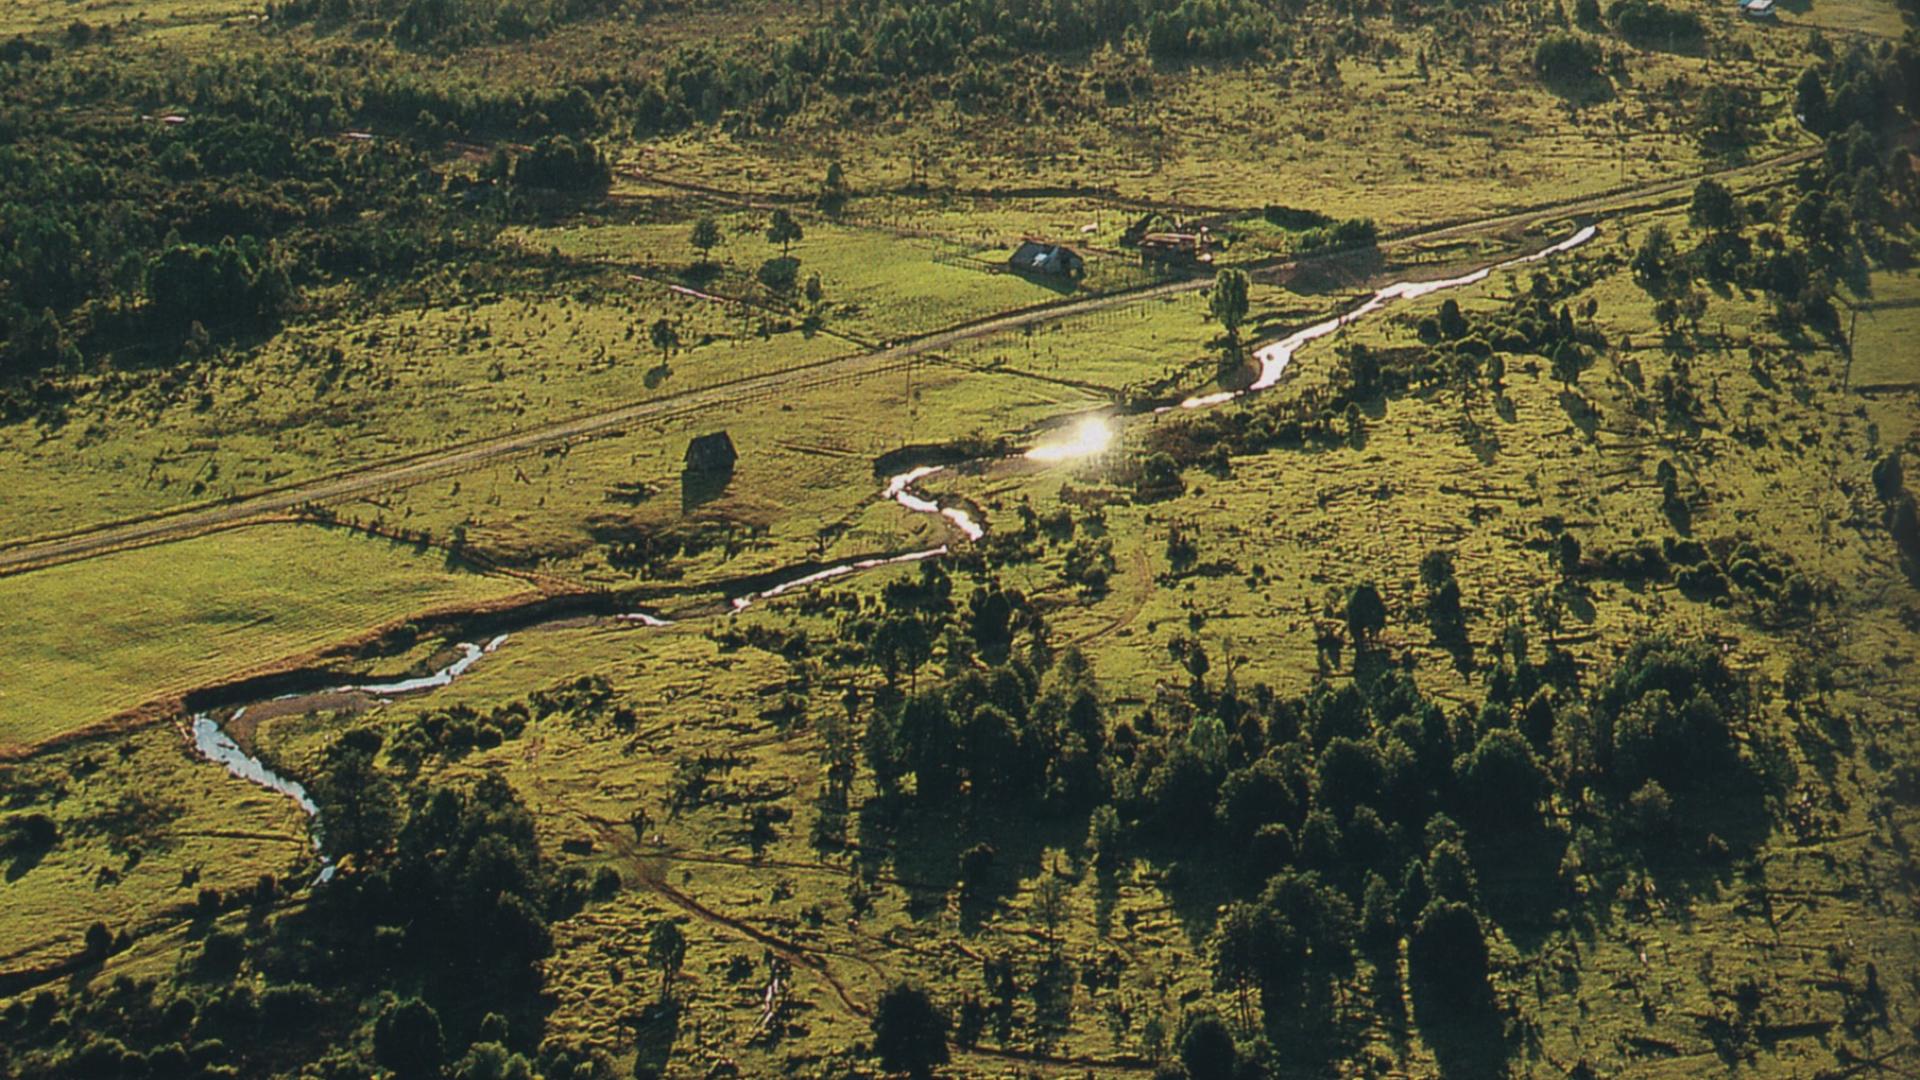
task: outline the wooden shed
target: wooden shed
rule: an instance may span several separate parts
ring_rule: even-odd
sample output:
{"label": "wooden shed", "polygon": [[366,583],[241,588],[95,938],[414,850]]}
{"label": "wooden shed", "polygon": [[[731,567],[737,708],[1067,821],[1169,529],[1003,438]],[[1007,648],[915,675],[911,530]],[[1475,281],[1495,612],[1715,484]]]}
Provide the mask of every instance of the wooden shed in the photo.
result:
{"label": "wooden shed", "polygon": [[687,471],[697,473],[731,473],[737,460],[737,451],[728,433],[723,430],[698,436],[691,440],[686,451],[684,464]]}

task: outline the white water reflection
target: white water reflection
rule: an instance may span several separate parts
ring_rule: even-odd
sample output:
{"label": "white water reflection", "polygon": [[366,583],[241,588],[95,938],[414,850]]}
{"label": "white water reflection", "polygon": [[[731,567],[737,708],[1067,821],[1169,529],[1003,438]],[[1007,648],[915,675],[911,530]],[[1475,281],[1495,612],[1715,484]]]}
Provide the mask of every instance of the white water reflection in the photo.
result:
{"label": "white water reflection", "polygon": [[985,534],[985,529],[963,507],[943,507],[935,500],[921,496],[912,490],[912,484],[946,470],[944,466],[930,465],[919,467],[891,477],[883,492],[883,497],[896,502],[911,512],[938,514],[947,518],[969,541],[979,541]]}
{"label": "white water reflection", "polygon": [[1112,444],[1114,437],[1113,427],[1103,416],[1086,417],[1075,425],[1069,436],[1063,439],[1042,443],[1028,450],[1024,456],[1029,460],[1045,463],[1054,463],[1093,456],[1103,452]]}

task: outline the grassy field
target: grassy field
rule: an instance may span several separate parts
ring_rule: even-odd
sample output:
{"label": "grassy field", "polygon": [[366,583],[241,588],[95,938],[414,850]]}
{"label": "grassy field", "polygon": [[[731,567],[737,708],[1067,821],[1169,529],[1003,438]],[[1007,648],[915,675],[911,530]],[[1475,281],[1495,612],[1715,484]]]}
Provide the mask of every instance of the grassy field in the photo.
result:
{"label": "grassy field", "polygon": [[1912,345],[1920,331],[1920,279],[1911,274],[1900,275],[1884,274],[1874,276],[1871,297],[1861,303],[1851,329],[1853,357],[1849,369],[1849,381],[1852,386],[1911,390],[1920,384],[1920,357],[1915,357]]}
{"label": "grassy field", "polygon": [[[535,811],[545,845],[621,875],[624,891],[555,927],[553,1033],[616,1056],[666,1057],[696,1071],[728,1058],[748,1072],[792,1067],[865,1036],[864,1008],[895,978],[979,993],[979,956],[1007,958],[1023,980],[1042,980],[1050,962],[1037,896],[1047,877],[1067,877],[1064,954],[1084,970],[1111,953],[1126,958],[1118,981],[1018,1001],[1016,1033],[957,1056],[957,1075],[999,1075],[1012,1054],[1048,1076],[1128,1070],[1162,1052],[1153,1034],[1213,992],[1202,959],[1208,904],[1147,861],[1105,883],[1085,866],[1081,824],[1039,830],[1019,821],[971,823],[1000,847],[1004,881],[984,914],[955,899],[955,834],[930,820],[873,875],[806,842],[818,773],[820,705],[796,722],[768,711],[809,665],[715,640],[711,623],[661,630],[591,625],[522,634],[449,690],[362,722],[391,732],[426,711],[464,706],[483,712],[585,675],[602,677],[636,715],[627,735],[561,716],[540,721],[516,741],[463,758],[447,775],[506,774]],[[1230,480],[1190,473],[1186,495],[1164,503],[1105,505],[1118,570],[1109,591],[1092,601],[1059,580],[1061,547],[1013,574],[1049,611],[1060,641],[1085,648],[1119,708],[1163,693],[1167,639],[1192,630],[1241,680],[1295,693],[1311,685],[1323,596],[1365,575],[1381,584],[1390,612],[1386,639],[1425,687],[1464,703],[1478,693],[1418,621],[1417,562],[1429,545],[1454,549],[1475,651],[1490,650],[1507,619],[1546,619],[1542,598],[1559,595],[1556,636],[1588,662],[1606,665],[1620,642],[1652,629],[1716,637],[1762,682],[1776,686],[1798,661],[1787,631],[1766,630],[1743,604],[1700,605],[1671,590],[1596,580],[1567,595],[1537,541],[1557,518],[1591,551],[1670,533],[1651,476],[1659,454],[1680,456],[1705,494],[1690,535],[1755,538],[1832,580],[1842,596],[1820,625],[1850,625],[1841,650],[1847,664],[1912,663],[1894,612],[1877,603],[1885,556],[1873,535],[1825,530],[1838,474],[1858,484],[1868,446],[1849,414],[1836,352],[1821,349],[1759,381],[1738,334],[1778,347],[1739,299],[1709,309],[1742,344],[1693,357],[1723,422],[1761,409],[1776,430],[1833,432],[1811,455],[1787,439],[1756,448],[1723,441],[1711,459],[1689,450],[1697,437],[1635,429],[1632,385],[1614,372],[1629,357],[1652,380],[1670,355],[1651,344],[1603,361],[1583,377],[1578,395],[1600,418],[1593,427],[1541,367],[1511,366],[1502,410],[1480,402],[1493,438],[1462,440],[1450,391],[1392,399],[1366,414],[1363,445],[1236,459]],[[1495,941],[1498,993],[1536,1031],[1518,1057],[1526,1066],[1578,1060],[1652,1076],[1693,1068],[1714,1049],[1702,1020],[1731,987],[1756,981],[1773,1041],[1764,1068],[1784,1074],[1830,1066],[1840,1044],[1864,1055],[1896,1048],[1891,1036],[1829,1025],[1850,999],[1833,972],[1870,963],[1897,972],[1914,946],[1912,929],[1892,913],[1862,915],[1820,896],[1889,896],[1879,797],[1831,803],[1821,791],[1870,790],[1898,735],[1885,721],[1865,724],[1844,766],[1814,726],[1773,706],[1767,715],[1792,744],[1806,793],[1838,814],[1818,835],[1783,830],[1760,847],[1745,883],[1693,880],[1678,866],[1658,896],[1595,893],[1544,924],[1514,919]],[[953,485],[1007,532],[1022,501],[1046,512],[1063,490],[1115,494],[1128,454],[1050,469],[1005,469]],[[649,993],[644,938],[659,919],[679,921],[690,939],[675,1025],[628,1029],[634,993]],[[1345,345],[1403,343],[1434,302],[1425,300],[1304,351],[1278,394],[1302,394],[1327,379]],[[804,1041],[756,1039],[763,949],[803,959],[793,994]],[[1417,1032],[1380,1018],[1354,1054],[1421,1075],[1439,1068],[1435,1049]],[[1617,268],[1589,287],[1615,340],[1657,339],[1634,287]],[[731,756],[720,796],[679,814],[664,802],[678,763],[705,753]],[[293,718],[267,723],[256,736],[279,761],[305,762],[337,727]],[[728,629],[831,633],[831,613],[786,601],[731,618]],[[1168,523],[1177,521],[1215,562],[1204,574],[1172,574],[1162,549]],[[963,401],[1003,409],[997,377],[921,417],[949,434],[967,430]],[[769,841],[749,842],[739,807],[761,803],[799,811]],[[1500,276],[1456,296],[1469,312],[1503,308],[1525,280]],[[1838,690],[1825,711],[1880,713],[1879,691],[1866,682]],[[870,601],[906,568],[831,588]],[[797,458],[740,475],[744,490],[799,468]],[[1314,301],[1271,294],[1261,310],[1303,317]],[[812,496],[821,503],[869,482],[853,469]],[[643,842],[619,824],[638,806],[657,822]],[[1094,345],[1109,328],[1068,325],[1060,343]],[[1775,903],[1775,930],[1756,922],[1755,895]],[[1887,1006],[1896,1025],[1915,1007],[1903,988]],[[1130,447],[1153,437],[1153,420],[1128,425]],[[559,469],[590,469],[592,448],[574,452]],[[1606,260],[1618,242],[1611,237],[1585,257]]]}
{"label": "grassy field", "polygon": [[433,608],[475,603],[529,590],[524,582],[445,569],[443,554],[317,526],[256,526],[174,544],[138,549],[0,580],[0,603],[16,615],[7,622],[8,675],[0,691],[0,748],[13,752],[141,704],[343,641],[367,629]]}
{"label": "grassy field", "polygon": [[98,920],[126,930],[136,941],[116,962],[123,970],[167,974],[207,927],[194,925],[194,905],[202,888],[238,895],[268,873],[297,887],[317,870],[305,817],[289,799],[250,786],[197,757],[185,732],[171,724],[154,724],[104,743],[96,742],[0,766],[13,814],[47,814],[61,835],[50,851],[10,853],[0,876],[0,900],[6,906],[6,943],[0,969],[12,974],[68,960],[79,950],[86,928]]}
{"label": "grassy field", "polygon": [[[1429,5],[1413,18],[1310,2],[1286,41],[1245,62],[1146,60],[1145,91],[1100,89],[1121,52],[1021,56],[1022,96],[993,110],[966,103],[959,72],[807,95],[779,125],[743,107],[649,138],[634,100],[690,46],[752,49],[835,16],[811,7],[579,8],[538,33],[403,43],[400,7],[354,24],[222,25],[238,8],[188,1],[149,9],[100,52],[116,64],[158,64],[185,43],[263,59],[276,50],[405,72],[422,100],[589,80],[613,190],[563,194],[497,177],[456,224],[485,245],[395,276],[344,274],[305,285],[280,322],[176,362],[52,367],[0,436],[0,544],[228,498],[794,367],[781,384],[324,506],[341,525],[260,523],[0,577],[0,1003],[104,1001],[124,975],[198,1003],[177,1031],[182,1053],[348,1077],[395,1071],[378,1045],[389,991],[444,1008],[446,1076],[494,1075],[457,1057],[489,1030],[552,1078],[874,1075],[877,1003],[903,981],[979,1029],[953,1038],[945,1078],[1187,1075],[1179,1031],[1213,1012],[1249,1052],[1278,1039],[1271,1076],[1795,1078],[1912,1075],[1920,1061],[1920,937],[1913,898],[1920,599],[1889,525],[1886,454],[1920,469],[1920,277],[1880,267],[1823,330],[1816,274],[1801,327],[1758,285],[1688,280],[1694,313],[1661,312],[1635,258],[1660,226],[1683,258],[1712,239],[1685,204],[1701,172],[1819,146],[1789,110],[1813,41],[1889,43],[1909,25],[1890,0],[1796,2],[1762,25],[1716,0],[1669,0],[1708,21],[1697,52],[1631,47],[1606,28],[1567,29],[1602,46],[1607,88],[1561,95],[1532,74],[1534,44],[1569,25],[1550,4]],[[1568,199],[1682,179],[1598,215],[1598,238],[1574,252],[1384,309],[1301,349],[1277,387],[1202,412],[1154,408],[1227,381],[1211,290],[1170,291],[888,360],[883,346],[1045,304],[1154,285],[1120,237],[1148,209],[1214,224],[1230,265],[1286,256],[1298,235],[1263,220],[1270,205],[1374,220],[1383,234],[1500,220],[1254,280],[1242,336],[1262,343],[1343,312],[1395,279],[1459,274],[1572,232]],[[248,712],[244,746],[327,801],[321,845],[359,843],[326,885],[299,807],[197,758],[180,715],[85,731],[126,710],[352,642],[409,617],[537,595],[537,582],[611,592],[673,624],[580,615],[519,629],[451,684],[353,711],[302,699]],[[1654,795],[1581,770],[1583,752],[1628,764],[1635,712],[1603,714],[1601,689],[1638,640],[1703,642],[1743,693],[1720,764],[1753,782]],[[1275,857],[1332,880],[1373,945],[1331,978],[1327,1001],[1251,1021],[1214,935]],[[1440,895],[1436,810],[1466,807],[1478,750],[1504,738],[1526,744],[1539,786],[1522,831],[1462,817],[1466,891],[1490,956],[1487,1009],[1446,1018],[1419,995],[1418,925]],[[1065,750],[1029,792],[982,797],[997,757],[936,797],[930,771],[887,789],[885,710],[903,694],[983,686],[953,730],[1009,760],[1068,732],[1069,647],[1092,669],[1099,793],[1080,805]],[[1232,848],[1228,781],[1192,795],[1184,832],[1156,836],[1153,815],[1184,795],[1167,761],[1259,758],[1267,802],[1331,805],[1330,738],[1381,753],[1379,837],[1418,872],[1361,897],[1367,831],[1352,806],[1327,817],[1329,856],[1304,822]],[[444,913],[541,958],[474,1001],[419,944],[429,928],[334,900],[386,901],[442,868]],[[457,130],[428,114],[412,137],[423,188],[457,208],[494,144],[524,156],[537,133]],[[454,837],[382,833],[377,796],[416,822],[500,780],[546,862],[517,866],[519,818],[496,805],[472,866]],[[1791,212],[1822,159],[1731,180],[1755,249],[1813,250]],[[126,1076],[149,1031],[20,1022],[0,1017],[0,1070],[98,1034]],[[886,472],[977,453],[917,486],[987,525],[978,544],[882,495]],[[300,980],[326,1028],[231,1028],[235,999]],[[1005,273],[1006,252],[1028,234],[1083,246],[1089,273],[1074,286]],[[731,611],[725,600],[827,565],[944,546],[940,560],[867,571]],[[1696,127],[1713,85],[1752,91],[1752,127],[1740,154],[1709,151]],[[0,23],[58,46],[72,18],[118,23],[126,4],[33,2]],[[1096,412],[1113,443],[1057,464],[1018,455]],[[331,660],[341,674],[417,672],[451,643],[428,637],[390,655]],[[1455,637],[1430,616],[1432,554],[1449,556],[1462,607]],[[724,430],[740,457],[722,477],[687,471],[689,441]],[[1426,697],[1390,726],[1365,704],[1404,672]],[[1347,606],[1358,585],[1376,585],[1385,614],[1366,651]],[[785,252],[821,289],[773,290],[757,272]],[[306,954],[296,937],[312,912],[354,929]],[[1010,590],[1006,666],[991,658],[993,589]],[[764,235],[776,202],[805,226],[789,253]],[[669,922],[687,938],[677,974],[664,973],[653,943]],[[1696,697],[1671,722],[1713,730],[1715,703]],[[500,573],[464,570],[444,550],[455,536]],[[848,188],[835,214],[815,200],[835,163]],[[709,215],[726,237],[704,260],[689,235]],[[538,910],[505,905],[536,873],[549,891]],[[1407,382],[1355,388],[1368,356]]]}

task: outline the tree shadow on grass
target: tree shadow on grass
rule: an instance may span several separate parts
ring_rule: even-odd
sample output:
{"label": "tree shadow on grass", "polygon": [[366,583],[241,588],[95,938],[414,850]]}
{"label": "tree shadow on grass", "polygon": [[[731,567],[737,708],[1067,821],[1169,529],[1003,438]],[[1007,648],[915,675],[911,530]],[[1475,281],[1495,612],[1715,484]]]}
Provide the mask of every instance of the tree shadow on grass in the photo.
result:
{"label": "tree shadow on grass", "polygon": [[[859,810],[864,849],[883,848],[907,897],[907,910],[914,919],[926,919],[944,911],[954,887],[964,885],[958,908],[963,932],[975,932],[987,916],[1018,893],[1019,883],[1043,870],[1048,849],[1074,850],[1087,833],[1086,815],[1078,813],[1061,816],[1026,802],[1011,802],[988,814],[968,812],[958,800],[937,809],[921,808],[902,796],[893,800],[869,799]],[[978,843],[994,849],[988,869],[977,880],[962,882],[961,857]]]}
{"label": "tree shadow on grass", "polygon": [[703,291],[721,276],[722,270],[721,264],[708,260],[702,260],[679,271],[678,276],[685,285]]}
{"label": "tree shadow on grass", "polygon": [[40,864],[51,850],[52,845],[24,847],[13,852],[4,875],[5,882],[9,884],[19,880]]}
{"label": "tree shadow on grass", "polygon": [[1465,993],[1415,978],[1410,988],[1415,1017],[1423,1040],[1434,1053],[1442,1078],[1472,1080],[1504,1075],[1512,1049],[1505,1036],[1504,1025],[1487,986]]}
{"label": "tree shadow on grass", "polygon": [[1764,784],[1758,776],[1741,775],[1674,798],[1674,819],[1685,827],[1639,842],[1639,854],[1644,867],[1662,895],[1683,906],[1693,898],[1713,896],[1731,882],[1735,866],[1758,850],[1772,830],[1772,816],[1768,811]]}
{"label": "tree shadow on grass", "polygon": [[678,1002],[670,999],[656,1002],[640,1009],[629,1018],[628,1022],[634,1030],[637,1054],[633,1073],[634,1077],[656,1077],[665,1075],[679,1030],[681,1009]]}
{"label": "tree shadow on grass", "polygon": [[1558,396],[1558,403],[1572,424],[1585,435],[1591,438],[1595,433],[1600,423],[1600,415],[1586,398],[1569,390],[1562,390]]}
{"label": "tree shadow on grass", "polygon": [[1559,914],[1576,900],[1559,877],[1559,869],[1566,852],[1566,837],[1562,832],[1538,820],[1498,832],[1484,825],[1470,835],[1470,854],[1479,878],[1481,894],[1487,913],[1521,952],[1528,955],[1538,950],[1559,925]]}
{"label": "tree shadow on grass", "polygon": [[1572,110],[1607,104],[1615,100],[1617,96],[1613,83],[1604,75],[1597,73],[1586,73],[1577,75],[1558,77],[1543,77],[1541,83]]}
{"label": "tree shadow on grass", "polygon": [[1379,249],[1371,247],[1338,253],[1300,256],[1298,264],[1284,282],[1288,290],[1299,295],[1315,295],[1350,291],[1360,287],[1386,270],[1386,262]]}

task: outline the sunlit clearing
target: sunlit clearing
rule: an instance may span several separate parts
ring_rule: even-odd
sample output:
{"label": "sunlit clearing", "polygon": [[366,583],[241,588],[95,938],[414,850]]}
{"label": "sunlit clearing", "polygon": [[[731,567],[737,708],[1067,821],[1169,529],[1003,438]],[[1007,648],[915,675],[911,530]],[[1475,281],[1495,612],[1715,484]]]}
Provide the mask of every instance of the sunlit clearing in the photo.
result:
{"label": "sunlit clearing", "polygon": [[1113,438],[1113,428],[1103,417],[1090,417],[1081,421],[1074,427],[1070,436],[1063,440],[1041,444],[1029,450],[1025,456],[1031,460],[1042,462],[1057,462],[1095,455],[1107,449]]}

